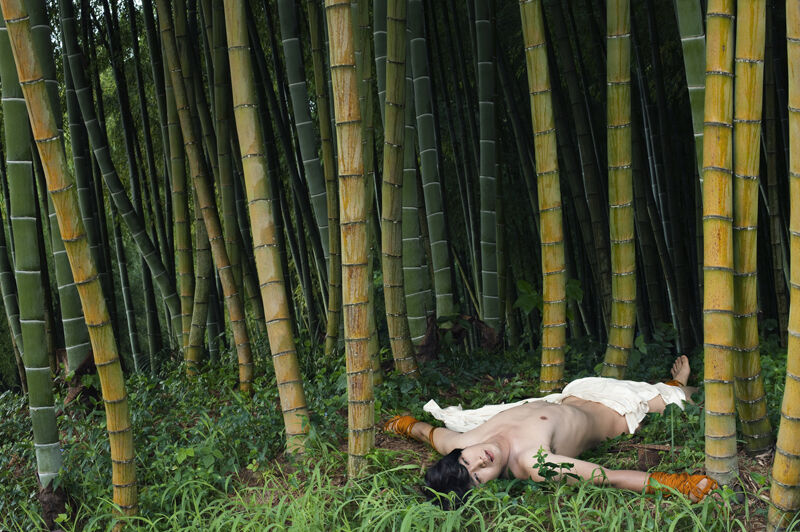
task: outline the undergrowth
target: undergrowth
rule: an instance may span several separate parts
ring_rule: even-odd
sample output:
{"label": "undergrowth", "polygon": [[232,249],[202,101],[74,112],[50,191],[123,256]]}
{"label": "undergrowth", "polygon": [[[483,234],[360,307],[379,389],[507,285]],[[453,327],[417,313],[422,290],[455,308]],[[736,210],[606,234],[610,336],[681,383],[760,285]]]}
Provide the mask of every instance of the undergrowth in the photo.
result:
{"label": "undergrowth", "polygon": [[[465,506],[447,512],[426,501],[420,490],[425,463],[431,459],[410,448],[377,448],[370,456],[369,474],[360,480],[346,481],[346,379],[342,356],[327,361],[307,342],[300,344],[306,395],[310,407],[308,448],[304,456],[293,458],[283,454],[283,426],[274,377],[267,357],[259,357],[253,396],[245,399],[236,390],[236,374],[225,364],[209,366],[196,378],[188,381],[177,362],[164,364],[161,376],[133,375],[127,382],[137,454],[137,478],[140,488],[139,515],[124,519],[130,529],[151,530],[534,530],[706,530],[710,531],[753,530],[765,522],[769,472],[745,467],[751,487],[744,504],[735,504],[733,491],[723,491],[720,497],[692,505],[683,497],[650,496],[590,485],[497,479],[472,492]],[[408,411],[424,419],[422,405],[432,397],[444,405],[460,403],[466,408],[536,396],[539,359],[522,350],[493,354],[450,349],[428,365],[417,382],[388,374],[376,394],[377,422],[395,412]],[[109,530],[120,520],[110,500],[110,461],[103,408],[97,394],[85,393],[82,399],[58,410],[58,419],[64,451],[64,467],[59,482],[69,496],[67,512],[59,519],[64,530]],[[24,399],[8,392],[0,395],[0,530],[36,530],[43,527],[36,498],[35,465],[28,412]],[[703,468],[703,415],[699,407],[689,405],[684,411],[671,407],[662,415],[652,416],[637,434],[617,438],[582,456],[611,468],[637,468],[637,449],[662,445],[660,470],[693,471]],[[662,331],[651,345],[638,342],[629,377],[653,381],[656,370],[662,378],[672,362],[670,333]],[[776,417],[782,391],[785,354],[769,336],[762,346],[762,359],[772,415]],[[592,373],[604,347],[582,339],[570,345],[568,375],[573,378]],[[702,374],[699,355],[692,357],[694,375]],[[65,382],[57,390],[57,404],[64,402]]]}

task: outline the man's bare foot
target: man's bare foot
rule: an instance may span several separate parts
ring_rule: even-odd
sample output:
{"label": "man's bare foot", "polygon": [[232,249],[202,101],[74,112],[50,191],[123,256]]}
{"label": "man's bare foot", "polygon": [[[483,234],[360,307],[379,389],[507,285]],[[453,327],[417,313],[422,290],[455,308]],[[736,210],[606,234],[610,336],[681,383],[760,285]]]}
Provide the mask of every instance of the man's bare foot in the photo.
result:
{"label": "man's bare foot", "polygon": [[680,355],[675,361],[671,369],[671,374],[673,379],[681,383],[681,385],[686,386],[690,373],[690,367],[688,357],[685,355]]}

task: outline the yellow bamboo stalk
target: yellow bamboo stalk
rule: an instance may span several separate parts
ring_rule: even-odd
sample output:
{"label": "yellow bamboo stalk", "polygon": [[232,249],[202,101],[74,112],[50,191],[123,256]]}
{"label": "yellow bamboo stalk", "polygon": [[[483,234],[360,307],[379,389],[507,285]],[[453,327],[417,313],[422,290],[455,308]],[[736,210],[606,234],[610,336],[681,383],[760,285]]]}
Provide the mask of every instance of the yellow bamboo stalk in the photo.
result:
{"label": "yellow bamboo stalk", "polygon": [[800,509],[800,0],[786,0],[788,79],[789,134],[790,216],[789,224],[790,236],[790,309],[789,316],[786,379],[771,482],[770,496],[772,504],[768,513],[768,525],[770,530],[785,530]]}
{"label": "yellow bamboo stalk", "polygon": [[224,6],[230,68],[232,81],[234,113],[245,180],[245,186],[252,229],[254,253],[267,330],[287,435],[287,447],[291,453],[302,451],[308,429],[302,421],[309,418],[294,341],[284,278],[280,258],[268,177],[268,165],[265,155],[264,142],[259,123],[256,89],[247,31],[246,6],[244,0],[224,0]]}
{"label": "yellow bamboo stalk", "polygon": [[42,162],[49,193],[55,209],[59,227],[84,311],[104,402],[112,465],[113,500],[123,513],[130,515],[136,513],[138,497],[135,472],[133,439],[124,380],[110,319],[79,207],[74,179],[68,166],[62,140],[46,89],[42,68],[34,50],[29,18],[22,0],[0,0],[11,42],[19,79],[26,102],[34,139]]}
{"label": "yellow bamboo stalk", "polygon": [[415,378],[419,376],[407,318],[402,259],[402,195],[405,126],[406,84],[406,0],[389,0],[387,6],[387,80],[386,84],[381,225],[382,231],[381,243],[383,280],[387,325],[393,357],[397,371]]}
{"label": "yellow bamboo stalk", "polygon": [[711,0],[708,5],[707,26],[703,166],[704,181],[703,189],[704,293],[703,314],[705,359],[704,378],[706,393],[705,428],[706,472],[721,484],[729,484],[739,472],[736,457],[736,427],[733,379],[734,318],[732,208],[732,168],[734,16],[734,4],[732,0]]}
{"label": "yellow bamboo stalk", "polygon": [[539,392],[550,393],[563,387],[564,369],[564,350],[566,343],[566,269],[562,217],[562,210],[555,126],[552,105],[552,92],[549,76],[546,44],[541,4],[541,0],[521,0],[520,7],[525,47],[537,173],[543,281],[542,344],[542,357]]}
{"label": "yellow bamboo stalk", "polygon": [[363,475],[366,465],[366,455],[374,446],[374,402],[372,366],[368,347],[369,339],[368,314],[373,311],[369,303],[369,279],[366,196],[361,137],[361,118],[358,95],[359,80],[356,71],[350,0],[325,0],[325,6],[329,37],[329,52],[337,139],[340,217],[342,255],[342,286],[346,365],[348,380],[348,475],[353,478]]}
{"label": "yellow bamboo stalk", "polygon": [[172,24],[169,3],[165,0],[157,0],[157,7],[160,28],[165,55],[165,62],[169,67],[182,135],[197,200],[196,208],[201,209],[212,251],[213,258],[221,283],[233,334],[238,359],[239,373],[239,386],[241,391],[247,393],[252,390],[253,368],[252,356],[242,300],[238,292],[233,272],[229,261],[213,191],[209,181],[209,174],[199,135],[199,126],[193,118],[185,86]]}
{"label": "yellow bamboo stalk", "polygon": [[766,14],[766,0],[753,0],[737,4],[734,121],[733,239],[734,261],[734,321],[736,348],[734,363],[736,406],[749,452],[762,452],[772,445],[772,432],[768,418],[758,344],[757,257],[757,237],[760,149]]}
{"label": "yellow bamboo stalk", "polygon": [[636,311],[636,263],[634,233],[631,120],[630,43],[630,0],[608,0],[607,5],[607,130],[609,186],[609,219],[612,280],[612,300],[607,347],[601,375],[608,377],[622,378],[626,369],[628,356],[633,346]]}

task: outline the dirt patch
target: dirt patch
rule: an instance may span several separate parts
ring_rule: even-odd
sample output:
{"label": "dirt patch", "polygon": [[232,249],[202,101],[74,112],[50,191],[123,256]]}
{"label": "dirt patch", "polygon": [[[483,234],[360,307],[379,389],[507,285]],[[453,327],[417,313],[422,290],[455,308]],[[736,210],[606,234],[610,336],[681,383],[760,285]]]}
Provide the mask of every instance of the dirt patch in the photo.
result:
{"label": "dirt patch", "polygon": [[388,434],[381,431],[377,431],[375,443],[377,448],[385,449],[395,451],[411,451],[420,457],[420,465],[425,468],[436,462],[441,456],[432,449],[429,445],[393,434]]}
{"label": "dirt patch", "polygon": [[40,488],[38,495],[38,499],[42,507],[42,516],[48,529],[52,531],[61,531],[62,529],[56,525],[55,520],[59,514],[66,513],[65,503],[66,497],[64,490],[60,487],[54,491],[51,484],[44,488]]}

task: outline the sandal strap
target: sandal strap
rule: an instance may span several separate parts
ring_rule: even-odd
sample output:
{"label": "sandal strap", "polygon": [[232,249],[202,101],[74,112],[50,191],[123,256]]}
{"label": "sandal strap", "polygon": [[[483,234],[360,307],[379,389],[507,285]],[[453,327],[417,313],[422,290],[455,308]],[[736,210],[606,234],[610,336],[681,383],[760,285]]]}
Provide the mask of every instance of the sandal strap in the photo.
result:
{"label": "sandal strap", "polygon": [[670,386],[681,387],[685,386],[685,384],[684,384],[679,381],[675,379],[674,379],[667,381],[663,383]]}
{"label": "sandal strap", "polygon": [[406,437],[411,437],[411,430],[414,425],[419,422],[417,419],[409,415],[396,415],[387,421],[384,425],[383,429],[387,432],[393,432]]}

